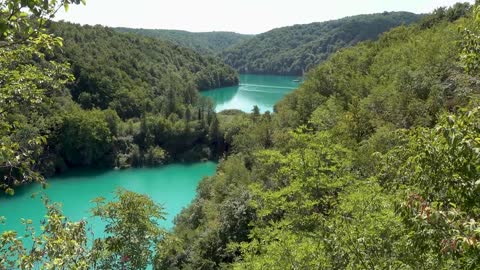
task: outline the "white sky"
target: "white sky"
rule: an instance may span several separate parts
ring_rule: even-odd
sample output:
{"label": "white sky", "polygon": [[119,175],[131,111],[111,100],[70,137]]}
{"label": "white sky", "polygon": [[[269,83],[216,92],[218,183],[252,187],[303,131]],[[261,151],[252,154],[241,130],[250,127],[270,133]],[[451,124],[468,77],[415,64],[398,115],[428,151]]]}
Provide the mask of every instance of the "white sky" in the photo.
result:
{"label": "white sky", "polygon": [[156,29],[178,29],[196,32],[213,31],[230,31],[247,34],[258,34],[279,27],[290,25],[324,21],[354,15],[376,13],[386,11],[408,11],[418,13],[428,13],[441,6],[449,6],[460,1],[473,3],[474,0],[322,0],[178,0],[171,1],[160,0],[87,0],[87,6],[72,6],[67,14],[63,11],[56,15],[58,19],[84,24],[98,24],[115,27],[147,28]]}

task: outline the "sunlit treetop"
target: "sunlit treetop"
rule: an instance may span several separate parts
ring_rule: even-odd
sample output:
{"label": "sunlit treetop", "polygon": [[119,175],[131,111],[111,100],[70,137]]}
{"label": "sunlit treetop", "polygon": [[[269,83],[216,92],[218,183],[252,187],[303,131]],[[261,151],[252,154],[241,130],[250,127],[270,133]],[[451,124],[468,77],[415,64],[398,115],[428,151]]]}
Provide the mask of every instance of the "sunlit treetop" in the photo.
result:
{"label": "sunlit treetop", "polygon": [[24,40],[38,33],[44,26],[47,20],[53,19],[58,10],[62,8],[68,10],[70,4],[85,4],[85,0],[0,0],[0,38],[1,46],[6,46],[15,40],[18,39]]}

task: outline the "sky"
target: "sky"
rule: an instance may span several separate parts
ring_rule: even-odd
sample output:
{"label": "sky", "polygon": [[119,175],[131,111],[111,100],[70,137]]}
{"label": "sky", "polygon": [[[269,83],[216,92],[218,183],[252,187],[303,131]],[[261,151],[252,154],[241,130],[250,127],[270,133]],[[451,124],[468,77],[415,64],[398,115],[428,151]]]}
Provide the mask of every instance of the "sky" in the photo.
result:
{"label": "sky", "polygon": [[[196,32],[221,31],[230,31],[245,34],[259,34],[278,27],[330,20],[355,15],[377,13],[387,11],[408,11],[418,13],[428,13],[441,6],[450,6],[461,0],[287,0],[168,0],[87,0],[86,6],[71,6],[68,12],[60,11],[56,19],[91,25],[99,24],[114,27],[123,27],[157,29],[175,29]],[[471,3],[475,0],[462,0]]]}

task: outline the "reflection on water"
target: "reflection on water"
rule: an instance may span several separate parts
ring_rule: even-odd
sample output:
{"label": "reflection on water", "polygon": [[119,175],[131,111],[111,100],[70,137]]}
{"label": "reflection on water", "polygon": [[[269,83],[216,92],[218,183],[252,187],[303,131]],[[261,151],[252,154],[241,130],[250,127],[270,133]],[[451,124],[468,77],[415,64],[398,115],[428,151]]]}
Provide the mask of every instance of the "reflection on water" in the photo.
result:
{"label": "reflection on water", "polygon": [[212,98],[216,106],[216,110],[217,112],[229,109],[237,109],[246,112],[251,112],[255,104],[259,107],[261,112],[269,111],[273,111],[273,106],[286,95],[299,87],[299,82],[294,82],[298,77],[290,76],[260,75],[241,74],[240,77],[240,83],[238,86],[214,89],[202,92],[202,95]]}

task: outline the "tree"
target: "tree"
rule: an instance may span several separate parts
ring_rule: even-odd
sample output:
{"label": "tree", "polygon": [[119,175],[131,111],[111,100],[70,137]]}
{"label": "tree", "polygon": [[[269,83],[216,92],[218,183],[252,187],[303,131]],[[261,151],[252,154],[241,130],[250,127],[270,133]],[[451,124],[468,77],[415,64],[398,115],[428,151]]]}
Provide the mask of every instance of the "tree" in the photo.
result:
{"label": "tree", "polygon": [[145,154],[145,165],[150,166],[157,166],[162,165],[165,161],[167,157],[166,151],[163,149],[159,147],[155,147],[151,146],[147,150]]}
{"label": "tree", "polygon": [[473,9],[473,19],[468,22],[463,31],[464,39],[462,43],[462,51],[461,58],[467,72],[471,74],[477,74],[480,70],[480,4],[476,4]]}
{"label": "tree", "polygon": [[[24,270],[37,269],[53,270],[58,269],[72,269],[76,270],[99,269],[144,269],[153,261],[153,252],[155,245],[163,239],[163,231],[158,225],[158,220],[164,218],[163,208],[146,196],[123,190],[117,190],[116,195],[117,201],[106,202],[102,197],[95,200],[96,206],[92,209],[92,213],[107,223],[105,230],[106,238],[88,239],[88,223],[84,220],[73,222],[64,216],[58,203],[53,203],[46,197],[41,197],[47,209],[45,220],[43,220],[40,232],[36,231],[32,220],[21,220],[26,229],[23,234],[13,231],[5,231],[0,234],[0,269],[20,269]],[[93,239],[93,246],[88,242]]]}
{"label": "tree", "polygon": [[225,62],[241,72],[247,73],[292,75],[303,76],[309,69],[323,62],[340,49],[352,46],[362,41],[377,39],[381,34],[392,28],[413,23],[421,19],[421,15],[403,12],[392,12],[387,14],[360,15],[331,21],[283,27],[264,33],[255,36],[223,51],[221,55]]}
{"label": "tree", "polygon": [[[42,223],[41,232],[36,232],[33,226],[32,220],[21,220],[25,228],[25,234],[20,236],[18,232],[10,231],[3,232],[0,236],[0,268],[5,269],[38,269],[38,266],[45,270],[64,269],[70,269],[85,270],[90,269],[92,262],[89,249],[87,244],[88,240],[87,233],[87,224],[84,220],[77,222],[70,221],[63,215],[59,204],[50,202],[48,198],[44,197],[43,201],[47,209],[46,218]],[[27,244],[28,240],[32,244]]]}
{"label": "tree", "polygon": [[[220,113],[219,121],[227,143],[232,145],[229,155],[220,163],[216,175],[203,181],[193,204],[181,213],[169,242],[172,246],[161,246],[165,251],[158,259],[159,265],[169,269],[479,269],[479,177],[479,119],[478,98],[478,73],[465,74],[459,66],[458,52],[462,35],[457,26],[470,20],[466,5],[456,5],[454,10],[442,9],[437,12],[441,19],[427,27],[420,25],[396,28],[380,37],[378,41],[363,43],[335,54],[325,63],[309,73],[304,83],[276,106],[276,112],[269,117],[262,115],[254,122],[252,114],[243,117]],[[267,69],[267,64],[256,56],[256,67]],[[337,35],[349,35],[347,30]]]}
{"label": "tree", "polygon": [[220,131],[219,122],[216,115],[213,115],[208,131],[208,136],[211,142],[211,143],[218,144],[219,142],[220,135]]}
{"label": "tree", "polygon": [[12,195],[14,185],[35,180],[42,180],[42,176],[33,169],[36,162],[35,158],[42,152],[42,148],[46,141],[45,130],[30,134],[22,139],[17,135],[25,130],[28,123],[20,120],[22,115],[26,116],[27,121],[33,121],[32,115],[42,114],[39,111],[42,106],[48,103],[51,94],[63,88],[72,78],[68,70],[68,65],[45,59],[46,53],[51,53],[54,48],[62,45],[62,39],[45,33],[44,26],[47,20],[53,18],[57,10],[62,7],[68,8],[69,4],[79,4],[81,0],[44,1],[32,0],[26,1],[20,0],[0,1],[0,121],[0,187]]}
{"label": "tree", "polygon": [[[480,131],[478,127],[480,123],[480,108],[476,107],[454,114],[445,114],[434,129],[422,128],[415,129],[406,134],[406,144],[395,147],[384,157],[382,170],[379,174],[380,183],[390,192],[395,192],[401,196],[402,200],[398,207],[398,214],[408,230],[408,242],[413,243],[414,253],[421,255],[426,266],[430,261],[431,266],[448,269],[458,268],[475,269],[479,267],[480,261],[478,254],[479,247],[476,240],[479,236],[480,226],[478,222],[480,205],[477,199],[479,195],[480,157]],[[416,256],[413,261],[417,261],[420,256]]]}
{"label": "tree", "polygon": [[112,149],[113,145],[113,137],[110,129],[109,124],[106,120],[104,112],[99,110],[85,111],[78,109],[74,110],[64,117],[63,124],[59,134],[61,150],[62,155],[67,163],[73,166],[105,166],[113,163]]}
{"label": "tree", "polygon": [[70,4],[85,4],[86,0],[48,0],[44,1],[32,0],[9,0],[9,1],[0,1],[0,35],[1,47],[10,47],[23,42],[28,43],[37,37],[43,34],[46,21],[53,18],[58,10],[63,7],[68,10]]}
{"label": "tree", "polygon": [[149,264],[153,263],[153,251],[157,243],[161,240],[163,233],[158,224],[159,219],[164,219],[165,212],[162,207],[153,202],[152,199],[145,195],[140,195],[130,191],[120,189],[116,191],[116,201],[107,202],[104,198],[95,199],[96,207],[92,209],[93,216],[101,218],[106,224],[105,232],[108,236],[104,239],[99,239],[95,240],[93,248],[93,255],[100,269],[146,269]]}

